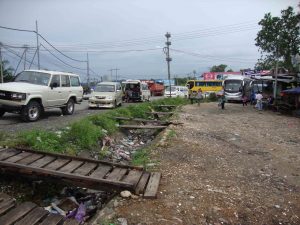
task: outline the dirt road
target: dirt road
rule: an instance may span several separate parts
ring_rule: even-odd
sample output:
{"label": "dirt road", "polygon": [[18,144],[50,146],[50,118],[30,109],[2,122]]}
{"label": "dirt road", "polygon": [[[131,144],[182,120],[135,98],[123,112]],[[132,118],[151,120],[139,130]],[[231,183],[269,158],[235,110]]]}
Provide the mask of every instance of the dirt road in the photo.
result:
{"label": "dirt road", "polygon": [[224,111],[218,108],[215,103],[205,103],[200,106],[194,105],[186,105],[179,114],[179,121],[184,123],[184,125],[169,128],[176,132],[176,137],[169,137],[167,146],[156,148],[154,158],[160,161],[157,170],[161,171],[163,176],[159,191],[158,199],[152,200],[132,199],[124,202],[115,209],[118,216],[127,218],[129,224],[229,224],[300,224],[300,119],[281,115],[267,111],[259,112],[249,106],[244,108],[237,104],[227,104]]}

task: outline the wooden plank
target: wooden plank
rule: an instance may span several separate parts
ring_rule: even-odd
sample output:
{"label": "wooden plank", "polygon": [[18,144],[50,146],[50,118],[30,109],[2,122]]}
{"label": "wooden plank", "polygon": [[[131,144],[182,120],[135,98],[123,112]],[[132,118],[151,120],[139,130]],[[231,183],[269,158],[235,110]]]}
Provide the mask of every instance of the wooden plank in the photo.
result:
{"label": "wooden plank", "polygon": [[63,216],[56,214],[50,214],[38,225],[56,225],[61,224],[62,219],[63,221]]}
{"label": "wooden plank", "polygon": [[24,164],[25,165],[30,164],[39,159],[43,157],[45,155],[39,154],[32,154],[32,155],[21,160],[16,163],[20,164]]}
{"label": "wooden plank", "polygon": [[131,170],[129,172],[122,181],[130,183],[132,183],[134,186],[135,187],[138,183],[143,174],[143,171]]}
{"label": "wooden plank", "polygon": [[3,225],[11,225],[13,224],[21,218],[32,210],[36,207],[36,204],[35,204],[31,202],[26,202],[19,205],[19,206],[11,210],[6,214],[4,216],[0,217],[0,224]]}
{"label": "wooden plank", "polygon": [[5,193],[1,192],[0,193],[0,202],[4,200],[11,199],[11,197]]}
{"label": "wooden plank", "polygon": [[157,105],[157,107],[165,107],[172,108],[177,106],[175,105]]}
{"label": "wooden plank", "polygon": [[[19,171],[19,173],[28,174],[36,174],[40,176],[57,178],[62,179],[68,180],[71,182],[81,183],[83,187],[89,187],[102,190],[104,188],[108,189],[112,189],[112,188],[116,190],[124,189],[133,190],[133,186],[132,184],[120,181],[101,179],[88,176],[89,177],[76,174],[65,173],[58,171],[49,170],[42,168],[40,168],[18,164],[7,162],[0,161],[0,167],[4,167],[8,170],[15,171]],[[122,170],[126,171],[128,169],[122,169]]]}
{"label": "wooden plank", "polygon": [[46,155],[44,157],[37,160],[30,164],[31,167],[42,167],[55,160],[55,157],[50,156]]}
{"label": "wooden plank", "polygon": [[5,161],[12,162],[16,162],[24,158],[26,158],[31,155],[33,154],[29,152],[21,152],[20,154],[13,156],[5,160]]}
{"label": "wooden plank", "polygon": [[74,156],[65,155],[56,153],[49,152],[45,153],[45,152],[28,149],[22,148],[15,148],[18,150],[22,151],[26,151],[31,152],[37,154],[43,154],[48,156],[52,156],[56,158],[63,158],[68,159],[81,160],[87,162],[99,163],[107,165],[119,167],[132,169],[143,170],[143,167],[139,166],[134,166],[124,165],[116,163],[108,162],[109,161],[98,160],[87,158],[80,157]]}
{"label": "wooden plank", "polygon": [[127,169],[119,168],[114,168],[112,172],[109,174],[108,175],[106,179],[109,180],[116,181],[120,181],[124,176],[127,172]]}
{"label": "wooden plank", "polygon": [[4,160],[12,156],[16,155],[20,153],[20,151],[15,149],[5,149],[5,150],[0,152],[0,160]]}
{"label": "wooden plank", "polygon": [[152,172],[144,194],[144,198],[156,198],[157,196],[158,189],[161,177],[161,173],[159,172]]}
{"label": "wooden plank", "polygon": [[163,129],[168,127],[166,126],[155,126],[145,125],[141,126],[137,125],[119,125],[119,128],[123,128],[134,129]]}
{"label": "wooden plank", "polygon": [[65,225],[78,225],[81,223],[74,219],[69,219],[67,220],[62,224]]}
{"label": "wooden plank", "polygon": [[135,194],[140,195],[138,194],[143,194],[145,189],[150,176],[150,173],[148,172],[144,172],[135,189]]}
{"label": "wooden plank", "polygon": [[175,113],[172,112],[147,112],[145,113],[150,114],[163,115],[171,115]]}
{"label": "wooden plank", "polygon": [[96,168],[97,164],[95,163],[85,162],[82,166],[76,169],[73,173],[74,174],[82,175],[85,176],[89,174],[92,170]]}
{"label": "wooden plank", "polygon": [[13,199],[6,199],[8,200],[1,201],[0,204],[0,216],[7,212],[15,206],[15,200]]}
{"label": "wooden plank", "polygon": [[44,167],[44,169],[55,170],[57,170],[67,164],[70,160],[68,159],[61,158],[57,158],[56,160],[50,163]]}
{"label": "wooden plank", "polygon": [[90,177],[99,178],[104,178],[107,173],[113,168],[110,166],[99,164],[98,168],[90,175]]}
{"label": "wooden plank", "polygon": [[16,225],[20,225],[27,224],[34,225],[38,224],[39,221],[44,217],[49,214],[49,212],[40,207],[37,207],[27,214],[26,216],[16,223],[14,224]]}
{"label": "wooden plank", "polygon": [[76,169],[81,166],[84,162],[84,161],[73,160],[71,161],[66,165],[59,169],[59,171],[69,173],[71,173]]}

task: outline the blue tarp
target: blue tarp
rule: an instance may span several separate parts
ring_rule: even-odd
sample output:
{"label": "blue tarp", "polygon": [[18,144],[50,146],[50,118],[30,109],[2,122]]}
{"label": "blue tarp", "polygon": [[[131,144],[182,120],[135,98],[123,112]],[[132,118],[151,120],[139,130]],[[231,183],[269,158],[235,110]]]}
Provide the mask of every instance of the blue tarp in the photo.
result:
{"label": "blue tarp", "polygon": [[296,88],[289,89],[282,91],[283,93],[290,94],[300,94],[300,87],[296,87]]}

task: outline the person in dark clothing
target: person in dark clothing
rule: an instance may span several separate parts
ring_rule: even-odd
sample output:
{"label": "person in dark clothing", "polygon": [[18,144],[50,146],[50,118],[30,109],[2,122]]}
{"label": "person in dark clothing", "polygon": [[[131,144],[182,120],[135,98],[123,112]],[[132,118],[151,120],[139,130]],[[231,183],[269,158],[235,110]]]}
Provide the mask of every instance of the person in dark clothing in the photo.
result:
{"label": "person in dark clothing", "polygon": [[243,106],[247,106],[247,97],[248,96],[244,95],[243,94],[242,99]]}
{"label": "person in dark clothing", "polygon": [[225,104],[226,100],[225,95],[222,95],[220,101],[221,107],[223,111],[225,108]]}

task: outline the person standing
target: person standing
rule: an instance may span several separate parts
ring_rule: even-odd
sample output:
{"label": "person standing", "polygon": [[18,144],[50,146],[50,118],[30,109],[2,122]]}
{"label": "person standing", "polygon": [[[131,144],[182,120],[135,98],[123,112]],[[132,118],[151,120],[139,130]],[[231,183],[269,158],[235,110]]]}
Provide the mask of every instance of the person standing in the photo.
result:
{"label": "person standing", "polygon": [[200,106],[200,102],[203,97],[202,94],[202,92],[201,87],[200,90],[199,88],[196,96],[196,98],[198,105],[199,106]]}
{"label": "person standing", "polygon": [[256,97],[258,109],[260,112],[262,109],[262,100],[263,96],[262,96],[261,92],[258,92],[256,95]]}
{"label": "person standing", "polygon": [[247,106],[247,96],[244,94],[242,97],[243,108],[245,106]]}
{"label": "person standing", "polygon": [[224,93],[221,97],[220,102],[222,110],[226,109],[225,108],[225,104],[226,100]]}

